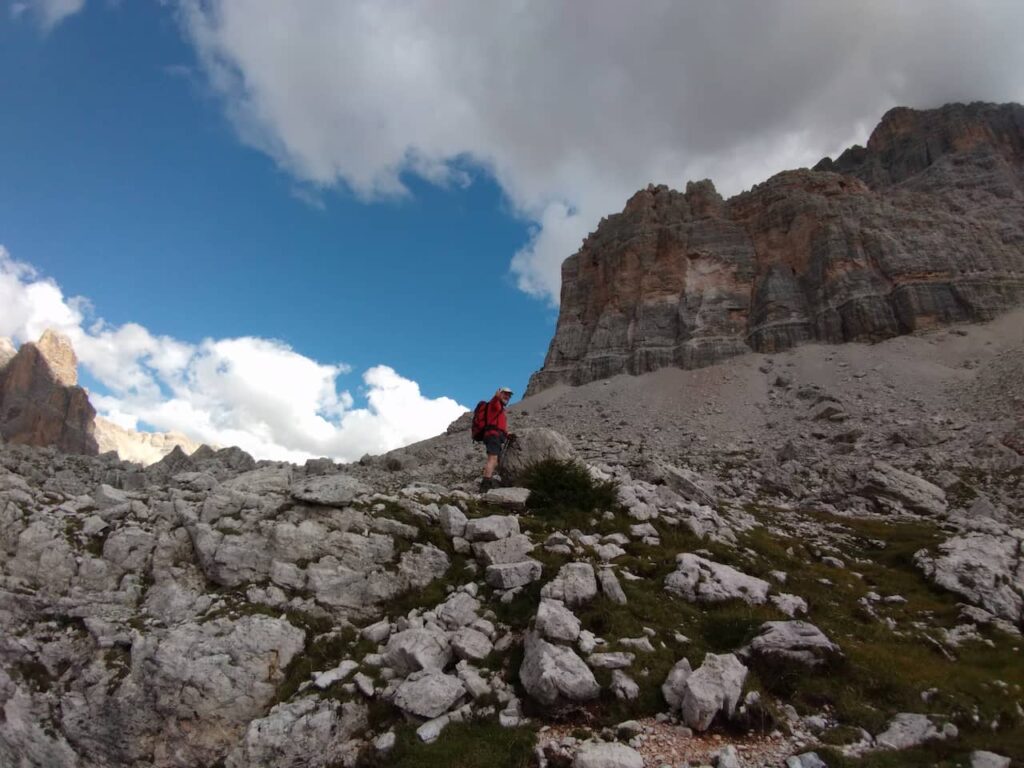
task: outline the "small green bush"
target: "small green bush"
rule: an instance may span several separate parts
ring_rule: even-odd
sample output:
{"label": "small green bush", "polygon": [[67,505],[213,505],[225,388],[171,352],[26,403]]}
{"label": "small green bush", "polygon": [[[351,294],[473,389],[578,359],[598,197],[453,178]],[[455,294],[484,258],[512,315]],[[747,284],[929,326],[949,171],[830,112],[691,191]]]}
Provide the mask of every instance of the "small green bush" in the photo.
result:
{"label": "small green bush", "polygon": [[522,484],[532,491],[526,506],[533,512],[546,517],[562,517],[568,522],[577,520],[582,524],[592,513],[616,509],[619,505],[617,496],[618,486],[614,481],[596,481],[582,464],[569,460],[547,459],[536,463],[525,470],[522,477]]}

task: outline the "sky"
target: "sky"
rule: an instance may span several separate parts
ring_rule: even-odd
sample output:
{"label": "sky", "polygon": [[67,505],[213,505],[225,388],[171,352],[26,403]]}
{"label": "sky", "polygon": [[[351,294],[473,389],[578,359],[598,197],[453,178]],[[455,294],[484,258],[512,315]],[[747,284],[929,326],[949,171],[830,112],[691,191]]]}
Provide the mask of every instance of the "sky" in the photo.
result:
{"label": "sky", "polygon": [[512,0],[493,4],[474,2],[187,0],[141,3],[106,0],[0,1],[0,334],[24,343],[51,326],[69,333],[80,358],[80,377],[100,413],[129,428],[179,431],[215,445],[237,444],[259,457],[300,461],[312,455],[350,460],[429,437],[501,385],[521,392],[542,361],[557,321],[560,265],[599,223],[649,182],[684,188],[687,180],[711,178],[723,195],[735,194],[783,169],[810,165],[866,138],[885,110],[898,105],[929,108],[951,101],[1024,101],[1024,3],[929,0],[828,3],[805,0],[721,3]]}

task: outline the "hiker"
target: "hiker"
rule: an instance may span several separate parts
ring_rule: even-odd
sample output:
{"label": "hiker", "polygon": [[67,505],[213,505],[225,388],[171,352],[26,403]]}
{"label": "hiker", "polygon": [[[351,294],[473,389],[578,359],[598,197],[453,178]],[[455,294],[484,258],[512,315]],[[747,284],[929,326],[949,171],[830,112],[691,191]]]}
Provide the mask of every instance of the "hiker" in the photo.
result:
{"label": "hiker", "polygon": [[507,420],[505,409],[513,394],[509,387],[500,387],[490,401],[481,401],[474,412],[473,427],[473,438],[484,443],[487,455],[479,490],[483,493],[493,487],[493,474],[498,464],[499,458],[505,445],[513,436],[508,433]]}

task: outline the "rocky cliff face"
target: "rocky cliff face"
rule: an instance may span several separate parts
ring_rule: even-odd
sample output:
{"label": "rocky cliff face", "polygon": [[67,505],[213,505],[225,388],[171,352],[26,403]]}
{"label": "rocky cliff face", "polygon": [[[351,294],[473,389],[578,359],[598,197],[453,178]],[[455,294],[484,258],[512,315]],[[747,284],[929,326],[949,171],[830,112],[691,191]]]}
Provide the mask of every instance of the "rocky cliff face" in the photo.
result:
{"label": "rocky cliff face", "polygon": [[923,111],[900,108],[886,114],[865,147],[852,147],[834,161],[825,159],[812,170],[786,171],[725,202],[709,181],[688,184],[685,193],[653,186],[634,194],[622,213],[606,218],[563,265],[559,323],[543,367],[531,378],[528,394],[561,383],[577,385],[623,373],[637,374],[668,366],[698,368],[747,351],[774,352],[808,341],[874,341],[951,322],[987,319],[1024,301],[1024,106],[974,104]]}
{"label": "rocky cliff face", "polygon": [[[95,411],[84,389],[77,386],[77,359],[68,338],[48,329],[37,343],[26,343],[3,364],[4,353],[0,357],[0,434],[6,442],[36,446],[53,446],[62,452],[95,455],[98,449],[94,434]],[[8,351],[14,347],[9,343],[2,347]]]}

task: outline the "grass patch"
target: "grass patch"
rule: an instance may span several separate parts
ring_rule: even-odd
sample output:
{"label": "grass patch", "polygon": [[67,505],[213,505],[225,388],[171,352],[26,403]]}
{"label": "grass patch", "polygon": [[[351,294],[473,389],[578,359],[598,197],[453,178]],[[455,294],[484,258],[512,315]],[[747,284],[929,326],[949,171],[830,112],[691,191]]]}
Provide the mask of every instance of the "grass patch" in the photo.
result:
{"label": "grass patch", "polygon": [[571,460],[545,459],[530,466],[523,473],[520,483],[531,491],[526,507],[533,515],[545,518],[565,529],[573,527],[586,527],[593,514],[618,509],[618,485],[613,481],[596,481],[584,466]]}
{"label": "grass patch", "polygon": [[360,768],[458,768],[528,768],[531,764],[537,734],[531,728],[504,728],[494,721],[450,724],[433,744],[422,744],[411,726],[399,727],[395,747],[387,755],[365,754],[358,764]]}
{"label": "grass patch", "polygon": [[[962,736],[953,744],[930,745],[918,750],[827,762],[839,766],[962,765],[967,744],[1024,759],[1024,724],[1016,706],[1024,686],[1021,639],[985,631],[987,642],[969,641],[952,650],[941,647],[942,630],[958,625],[961,598],[929,583],[913,563],[914,553],[942,542],[948,536],[930,520],[850,519],[821,513],[806,515],[827,529],[830,542],[841,547],[846,569],[831,568],[817,561],[814,542],[795,534],[787,538],[785,519],[797,525],[807,522],[789,513],[785,516],[762,510],[754,512],[770,525],[742,535],[740,543],[758,554],[745,570],[760,577],[777,568],[788,573],[787,583],[778,589],[805,597],[809,606],[809,619],[841,647],[845,658],[822,669],[753,665],[753,671],[763,688],[808,714],[829,710],[842,727],[824,737],[835,744],[852,737],[856,726],[877,734],[896,712],[907,711],[945,715],[959,727]],[[898,595],[902,602],[866,601],[869,592],[885,597]],[[924,705],[921,692],[934,689],[938,692]]]}

